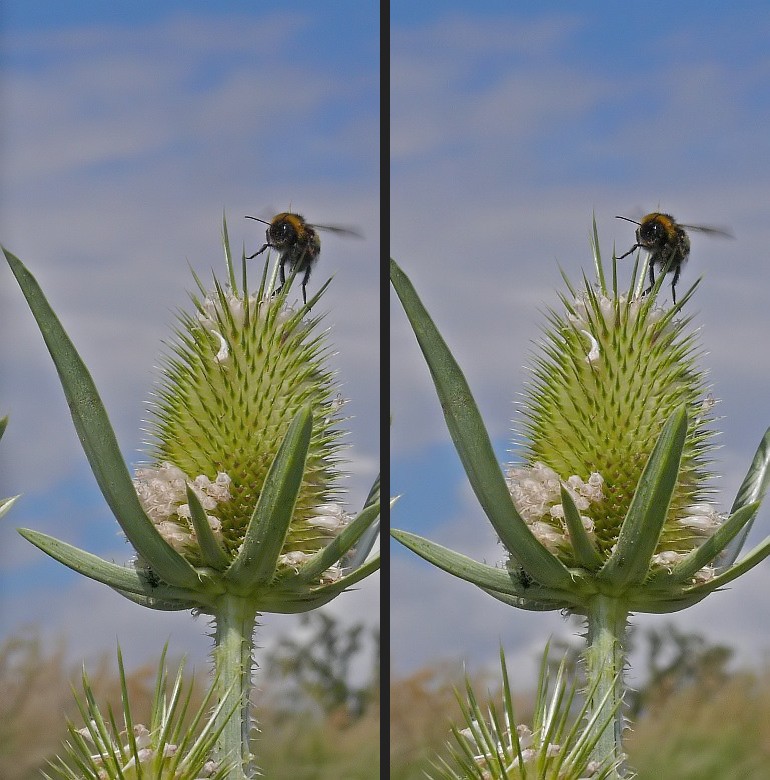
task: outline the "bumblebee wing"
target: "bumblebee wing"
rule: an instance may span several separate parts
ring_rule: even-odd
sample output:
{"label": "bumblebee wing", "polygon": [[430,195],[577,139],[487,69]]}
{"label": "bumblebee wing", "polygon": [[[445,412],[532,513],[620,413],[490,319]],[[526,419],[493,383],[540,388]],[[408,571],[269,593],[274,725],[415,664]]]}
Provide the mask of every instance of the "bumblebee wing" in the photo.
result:
{"label": "bumblebee wing", "polygon": [[699,232],[715,236],[726,238],[734,238],[732,232],[726,229],[713,226],[692,225],[683,224],[679,225],[686,230]]}
{"label": "bumblebee wing", "polygon": [[319,230],[336,233],[340,235],[346,235],[350,237],[363,238],[363,235],[358,231],[354,229],[346,227],[330,225],[325,225],[313,224],[310,226],[317,230]]}

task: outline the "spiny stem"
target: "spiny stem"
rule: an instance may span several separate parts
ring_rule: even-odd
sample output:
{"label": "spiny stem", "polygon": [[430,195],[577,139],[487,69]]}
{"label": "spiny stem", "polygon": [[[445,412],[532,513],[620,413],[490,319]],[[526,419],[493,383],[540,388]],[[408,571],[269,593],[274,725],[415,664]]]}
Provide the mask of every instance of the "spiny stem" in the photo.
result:
{"label": "spiny stem", "polygon": [[[585,654],[587,671],[587,690],[593,690],[590,714],[595,714],[599,709],[599,716],[594,722],[598,724],[613,724],[603,729],[593,751],[593,757],[599,761],[611,756],[620,764],[623,757],[622,739],[623,723],[622,702],[624,691],[622,676],[625,659],[625,640],[628,610],[623,600],[599,594],[592,600],[587,614],[588,628],[587,640],[588,646]],[[626,776],[621,765],[611,777],[620,778]]]}
{"label": "spiny stem", "polygon": [[252,777],[253,770],[249,739],[251,725],[249,696],[252,683],[251,676],[254,627],[258,614],[250,601],[228,594],[220,598],[215,615],[216,630],[213,656],[217,677],[218,701],[226,700],[220,717],[226,720],[217,744],[217,758],[223,762],[239,758],[235,766],[227,776],[227,780],[242,780]]}

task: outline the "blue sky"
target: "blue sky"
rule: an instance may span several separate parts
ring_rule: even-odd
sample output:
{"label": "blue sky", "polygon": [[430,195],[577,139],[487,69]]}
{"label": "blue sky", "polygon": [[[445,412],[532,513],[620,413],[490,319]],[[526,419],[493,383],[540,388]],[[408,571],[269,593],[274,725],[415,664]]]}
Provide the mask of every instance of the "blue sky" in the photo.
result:
{"label": "blue sky", "polygon": [[[564,288],[558,267],[574,280],[592,267],[588,238],[595,213],[604,256],[633,245],[633,226],[613,219],[616,213],[637,218],[660,207],[684,222],[727,226],[736,240],[720,241],[695,235],[679,290],[704,277],[689,307],[706,353],[701,360],[722,414],[716,464],[719,507],[728,509],[759,440],[770,423],[768,402],[770,313],[765,299],[770,285],[768,195],[770,188],[770,54],[767,49],[770,12],[764,4],[714,5],[651,2],[633,7],[615,3],[409,3],[397,1],[392,5],[391,94],[391,252],[410,277],[466,373],[501,462],[511,461],[511,428],[530,357],[545,323],[544,313]],[[420,533],[481,560],[500,561],[502,551],[475,501],[452,448],[424,363],[395,296],[391,312],[392,489],[401,497],[392,515],[392,526]],[[498,604],[477,589],[433,569],[393,543],[391,594],[393,672],[402,674],[439,659],[465,659],[471,667],[492,664],[502,640],[513,668],[531,685],[533,662],[548,635],[573,632],[558,615],[523,613]],[[698,606],[670,617],[683,627],[737,647],[742,662],[757,663],[770,646],[770,610],[763,596],[770,590],[769,564]],[[749,546],[770,533],[770,509],[765,507],[750,537]],[[665,617],[639,617],[638,624],[660,626]]]}
{"label": "blue sky", "polygon": [[[329,5],[235,2],[102,3],[6,2],[0,17],[0,240],[33,270],[96,380],[129,466],[142,460],[142,422],[162,344],[194,285],[187,263],[205,280],[222,271],[221,220],[225,211],[234,250],[259,248],[265,231],[243,215],[268,216],[290,207],[315,222],[352,225],[365,235],[364,242],[327,238],[309,288],[335,276],[324,301],[335,354],[332,359],[350,412],[348,483],[352,508],[361,503],[379,467],[379,9],[376,3],[343,2]],[[127,561],[131,554],[97,489],[78,442],[50,359],[8,268],[0,268],[0,297],[5,327],[0,342],[3,367],[0,408],[11,420],[2,444],[1,495],[24,494],[0,528],[0,639],[27,624],[39,625],[47,638],[64,638],[73,659],[113,652],[118,637],[130,664],[155,657],[168,636],[173,652],[201,659],[208,647],[205,623],[184,614],[167,615],[140,609],[100,585],[78,578],[24,542],[13,530],[19,525],[45,531],[112,560]],[[331,610],[346,621],[376,622],[379,597],[376,579],[336,601]],[[262,645],[294,625],[292,617],[265,618]]]}

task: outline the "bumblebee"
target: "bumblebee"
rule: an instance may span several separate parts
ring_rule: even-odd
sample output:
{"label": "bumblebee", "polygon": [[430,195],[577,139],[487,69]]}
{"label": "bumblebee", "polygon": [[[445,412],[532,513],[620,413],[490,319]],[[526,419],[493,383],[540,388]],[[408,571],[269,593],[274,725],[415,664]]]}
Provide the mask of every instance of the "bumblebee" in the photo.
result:
{"label": "bumblebee", "polygon": [[636,243],[625,253],[617,258],[622,259],[637,249],[645,249],[649,254],[649,270],[650,286],[641,294],[646,295],[651,291],[655,283],[654,269],[657,265],[664,274],[674,272],[671,286],[674,305],[676,301],[675,288],[682,269],[690,254],[690,241],[686,230],[695,231],[717,236],[732,237],[730,233],[718,228],[706,226],[684,225],[677,223],[671,215],[657,212],[653,212],[643,217],[640,222],[621,216],[615,217],[638,225],[636,232]]}
{"label": "bumblebee", "polygon": [[309,224],[301,215],[288,212],[280,212],[269,222],[253,216],[246,216],[246,218],[258,221],[268,226],[266,230],[266,242],[261,248],[246,259],[252,259],[269,248],[275,248],[279,254],[279,269],[281,286],[274,293],[278,293],[287,280],[285,267],[288,263],[290,272],[304,273],[302,281],[303,303],[307,303],[306,288],[312,269],[320,254],[320,239],[316,231],[324,230],[350,236],[361,237],[355,230],[334,226]]}

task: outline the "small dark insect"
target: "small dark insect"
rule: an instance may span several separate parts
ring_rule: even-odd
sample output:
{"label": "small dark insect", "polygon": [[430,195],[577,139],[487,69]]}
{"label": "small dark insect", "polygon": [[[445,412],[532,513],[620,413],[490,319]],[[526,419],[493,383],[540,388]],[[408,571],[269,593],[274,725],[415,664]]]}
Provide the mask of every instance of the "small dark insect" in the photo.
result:
{"label": "small dark insect", "polygon": [[286,280],[285,267],[287,263],[290,271],[303,272],[302,286],[303,302],[307,304],[306,287],[313,267],[320,253],[320,239],[316,231],[323,230],[354,237],[362,237],[356,231],[338,226],[318,225],[308,223],[301,215],[288,212],[278,213],[270,222],[251,216],[245,217],[267,225],[266,234],[266,243],[256,252],[246,259],[252,259],[269,248],[275,248],[279,253],[279,266],[281,287],[274,291],[279,292]]}
{"label": "small dark insect", "polygon": [[674,305],[676,301],[675,288],[682,269],[690,254],[690,242],[686,230],[695,231],[722,237],[733,237],[728,231],[714,227],[678,224],[671,215],[655,212],[643,216],[640,222],[621,216],[615,217],[638,225],[636,232],[636,244],[617,259],[622,259],[637,249],[645,249],[649,254],[649,270],[650,286],[643,292],[644,296],[651,291],[655,283],[654,270],[657,265],[664,274],[674,272],[671,288]]}
{"label": "small dark insect", "polygon": [[521,567],[519,567],[516,572],[517,580],[518,578],[519,583],[524,590],[528,589],[534,582],[533,578]]}

